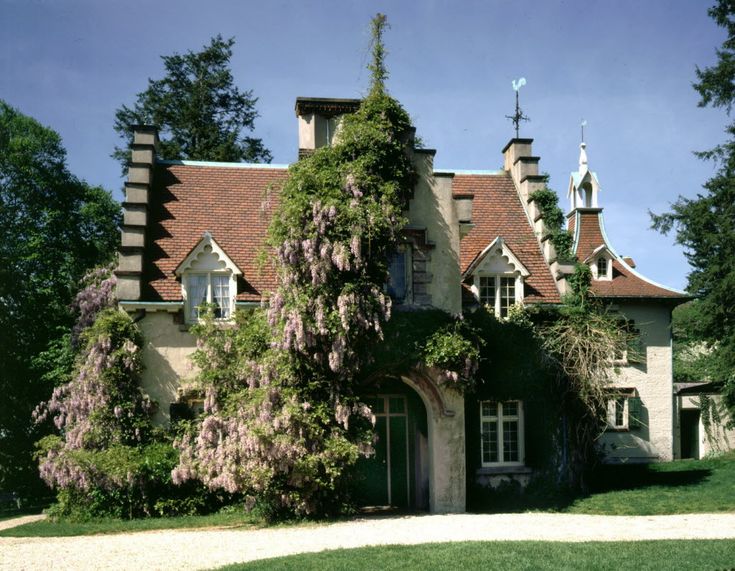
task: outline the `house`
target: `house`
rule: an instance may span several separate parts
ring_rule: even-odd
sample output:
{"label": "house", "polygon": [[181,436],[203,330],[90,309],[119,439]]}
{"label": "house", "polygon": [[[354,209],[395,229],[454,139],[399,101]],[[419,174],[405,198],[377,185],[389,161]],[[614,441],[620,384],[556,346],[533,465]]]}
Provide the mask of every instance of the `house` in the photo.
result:
{"label": "house", "polygon": [[[275,286],[274,270],[257,262],[278,198],[279,185],[287,178],[287,166],[157,160],[157,132],[150,126],[136,127],[124,205],[122,237],[117,273],[119,307],[135,315],[145,337],[143,387],[159,405],[155,420],[163,424],[184,405],[198,405],[187,381],[195,374],[189,359],[196,346],[189,329],[202,302],[216,303],[219,318],[228,319],[234,309],[258,306]],[[419,178],[408,207],[403,245],[390,262],[390,292],[398,308],[439,308],[455,315],[478,304],[491,307],[502,319],[515,304],[558,304],[568,288],[569,265],[559,262],[532,194],[545,186],[530,139],[514,138],[503,148],[503,169],[486,171],[434,170],[434,150],[417,148],[412,153]],[[512,364],[500,372],[509,388],[503,393],[481,392],[465,397],[445,388],[434,372],[423,367],[398,376],[381,379],[365,389],[365,398],[376,415],[379,440],[375,457],[363,463],[362,501],[368,504],[411,506],[438,512],[464,512],[469,486],[496,486],[505,481],[527,482],[536,468],[541,452],[550,449],[536,425],[554,415],[544,394],[524,388]],[[641,335],[636,355],[616,355],[618,371],[609,405],[609,427],[600,444],[609,462],[650,462],[674,458],[674,398],[672,382],[670,315],[673,307],[686,299],[685,294],[654,283],[637,272],[634,262],[617,254],[605,233],[600,185],[596,174],[589,170],[584,142],[577,170],[570,175],[568,227],[574,234],[574,253],[593,270],[592,290]],[[339,131],[339,117],[358,108],[359,99],[298,98],[296,102],[300,158],[331,142]],[[525,362],[525,376],[535,375],[534,364]],[[523,347],[510,352],[523,361]]]}

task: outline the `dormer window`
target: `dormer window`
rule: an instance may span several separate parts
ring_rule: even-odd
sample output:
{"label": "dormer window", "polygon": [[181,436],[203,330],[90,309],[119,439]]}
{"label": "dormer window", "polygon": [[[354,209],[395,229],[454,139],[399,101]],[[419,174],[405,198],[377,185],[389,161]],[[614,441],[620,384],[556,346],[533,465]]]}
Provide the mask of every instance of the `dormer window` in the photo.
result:
{"label": "dormer window", "polygon": [[496,276],[484,276],[480,275],[478,287],[480,304],[491,309],[495,315],[504,318],[508,316],[509,308],[517,303],[519,297],[516,293],[516,278],[512,276],[494,275]]}
{"label": "dormer window", "polygon": [[228,320],[232,318],[237,292],[237,276],[243,274],[214,239],[209,232],[205,232],[201,240],[175,270],[176,275],[180,276],[182,285],[182,296],[186,303],[186,321],[192,323],[198,321],[202,315],[202,307],[206,305],[212,305],[215,319],[222,320]]}
{"label": "dormer window", "polygon": [[232,294],[230,286],[232,280],[230,273],[219,273],[210,272],[201,274],[189,274],[185,275],[187,299],[187,321],[196,322],[201,316],[201,308],[206,304],[212,305],[215,319],[230,319],[232,312]]}
{"label": "dormer window", "polygon": [[602,244],[593,251],[584,261],[589,267],[595,280],[612,280],[613,274],[613,263],[614,257],[606,245]]}
{"label": "dormer window", "polygon": [[500,318],[506,318],[512,306],[519,303],[523,300],[524,279],[530,275],[528,271],[504,241],[502,237],[498,237],[486,247],[483,251],[470,265],[463,276],[465,280],[472,275],[471,288],[480,305],[485,306]]}
{"label": "dormer window", "polygon": [[597,280],[611,280],[612,268],[612,260],[603,254],[596,257],[593,266],[593,274]]}

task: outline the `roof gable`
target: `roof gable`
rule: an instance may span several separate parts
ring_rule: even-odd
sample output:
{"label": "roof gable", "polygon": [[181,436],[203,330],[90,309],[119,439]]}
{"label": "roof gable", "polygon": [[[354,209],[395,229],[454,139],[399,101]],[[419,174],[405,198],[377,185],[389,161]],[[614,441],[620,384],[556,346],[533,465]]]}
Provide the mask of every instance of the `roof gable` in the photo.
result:
{"label": "roof gable", "polygon": [[467,278],[483,265],[483,263],[487,258],[495,256],[500,256],[506,260],[508,264],[512,267],[514,272],[518,272],[522,277],[528,277],[530,273],[513,252],[511,248],[507,245],[502,237],[498,236],[481,252],[477,256],[470,264],[463,274],[463,279]]}
{"label": "roof gable", "polygon": [[470,193],[474,195],[472,216],[474,225],[460,243],[460,269],[465,276],[470,266],[494,240],[502,236],[503,242],[529,274],[524,280],[524,300],[528,302],[543,302],[558,303],[560,299],[555,281],[548,266],[545,261],[538,241],[510,174],[505,171],[490,173],[465,174],[457,170],[452,183],[453,195],[458,195]]}
{"label": "roof gable", "polygon": [[267,230],[279,201],[280,189],[287,176],[287,168],[255,165],[171,162],[156,164],[150,197],[149,208],[148,242],[144,258],[143,297],[146,301],[178,301],[182,299],[181,286],[176,271],[200,242],[205,231],[216,237],[216,244],[242,274],[238,276],[238,301],[259,301],[276,287],[276,271],[272,262],[261,263],[259,257],[266,247]]}
{"label": "roof gable", "polygon": [[242,275],[242,272],[232,260],[224,251],[214,239],[209,231],[205,231],[200,240],[174,271],[178,277],[187,270],[201,270],[205,271],[222,270],[228,270],[235,275]]}

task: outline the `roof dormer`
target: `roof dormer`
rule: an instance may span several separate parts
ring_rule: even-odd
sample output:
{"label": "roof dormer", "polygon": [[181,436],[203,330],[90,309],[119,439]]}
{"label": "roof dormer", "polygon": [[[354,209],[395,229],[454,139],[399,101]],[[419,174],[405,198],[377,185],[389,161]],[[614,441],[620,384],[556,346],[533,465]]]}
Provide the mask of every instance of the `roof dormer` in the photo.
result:
{"label": "roof dormer", "polygon": [[570,213],[579,208],[599,208],[598,197],[601,188],[596,173],[589,170],[586,149],[586,143],[582,142],[580,146],[579,170],[571,173],[568,195],[570,202]]}

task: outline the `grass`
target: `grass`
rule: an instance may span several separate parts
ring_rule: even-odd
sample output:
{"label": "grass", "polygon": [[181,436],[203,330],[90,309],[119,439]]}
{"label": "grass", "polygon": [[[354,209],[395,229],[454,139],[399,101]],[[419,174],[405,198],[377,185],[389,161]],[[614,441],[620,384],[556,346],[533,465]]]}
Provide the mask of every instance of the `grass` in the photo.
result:
{"label": "grass", "polygon": [[557,542],[473,542],[426,544],[414,546],[382,546],[304,554],[228,566],[220,569],[229,571],[244,570],[286,570],[313,571],[376,569],[386,570],[403,569],[437,570],[454,569],[524,569],[543,570],[547,569],[614,570],[628,569],[643,570],[674,569],[678,571],[708,569],[732,569],[735,565],[735,540],[691,540],[685,541],[598,542],[579,543]]}
{"label": "grass", "polygon": [[[494,496],[488,499],[486,505],[476,511],[513,512],[536,510],[605,515],[657,515],[716,512],[735,512],[735,451],[719,457],[703,460],[691,460],[649,465],[605,466],[595,475],[592,494],[582,498],[556,497],[543,491],[515,496]],[[256,516],[238,511],[211,515],[133,520],[117,520],[109,519],[78,523],[68,521],[54,522],[48,520],[30,523],[0,531],[0,537],[53,537],[135,532],[152,530],[220,527],[263,527],[266,523]]]}
{"label": "grass", "polygon": [[203,516],[189,516],[137,519],[133,520],[103,519],[84,522],[42,520],[3,530],[0,530],[0,537],[54,537],[126,533],[168,529],[263,527],[264,521],[252,515],[240,512],[220,513]]}
{"label": "grass", "polygon": [[654,515],[735,511],[735,451],[719,457],[702,460],[687,460],[640,466],[606,466],[598,475],[590,495],[576,500],[562,511],[574,513],[613,515]]}

